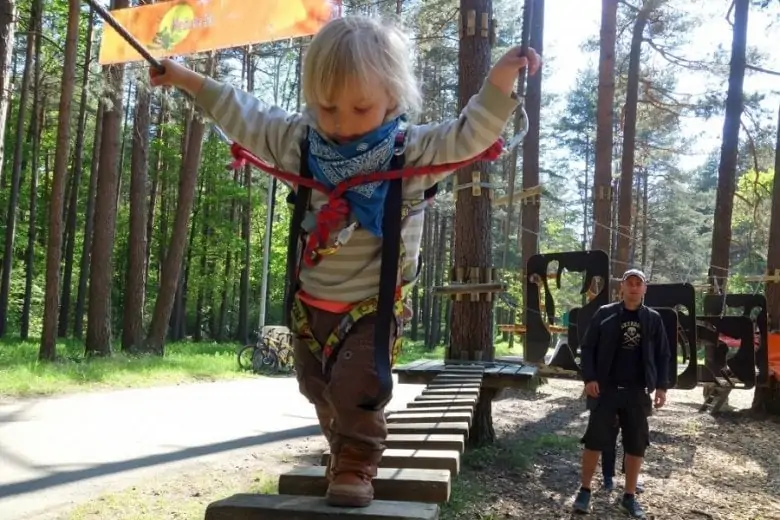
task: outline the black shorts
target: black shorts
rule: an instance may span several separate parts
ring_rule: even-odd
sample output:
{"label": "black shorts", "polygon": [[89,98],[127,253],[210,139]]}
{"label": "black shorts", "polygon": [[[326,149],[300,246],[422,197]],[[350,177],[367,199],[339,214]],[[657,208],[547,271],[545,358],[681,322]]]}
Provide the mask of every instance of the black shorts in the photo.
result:
{"label": "black shorts", "polygon": [[632,456],[643,457],[649,442],[648,410],[652,410],[652,400],[646,392],[642,391],[624,389],[612,390],[614,389],[602,390],[592,406],[587,428],[582,440],[586,449],[599,452],[614,449],[616,437],[615,418],[617,416],[622,434],[622,441],[625,453]]}

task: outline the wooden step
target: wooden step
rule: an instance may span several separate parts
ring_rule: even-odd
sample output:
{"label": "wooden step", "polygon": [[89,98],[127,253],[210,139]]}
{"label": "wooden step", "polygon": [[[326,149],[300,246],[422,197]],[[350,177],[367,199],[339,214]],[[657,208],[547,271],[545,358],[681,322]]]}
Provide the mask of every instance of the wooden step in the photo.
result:
{"label": "wooden step", "polygon": [[481,386],[481,384],[477,382],[473,383],[463,383],[457,382],[447,383],[435,382],[430,384],[425,388],[432,389],[444,388],[463,389],[471,389],[475,388],[479,389]]}
{"label": "wooden step", "polygon": [[440,422],[436,423],[432,422],[419,422],[415,423],[387,423],[388,434],[432,434],[455,435],[461,435],[468,439],[469,429],[469,423],[465,422],[452,422],[454,423]]}
{"label": "wooden step", "polygon": [[415,398],[415,401],[432,401],[447,402],[459,400],[467,401],[472,404],[476,404],[477,400],[477,396],[465,394],[421,394]]}
{"label": "wooden step", "polygon": [[479,382],[484,378],[482,374],[454,373],[440,372],[432,380],[439,381],[458,381]]}
{"label": "wooden step", "polygon": [[449,365],[444,367],[444,373],[454,373],[477,374],[481,374],[485,371],[484,367],[477,367],[459,366]]}
{"label": "wooden step", "polygon": [[450,387],[448,388],[426,388],[422,390],[422,395],[473,395],[475,396],[480,394],[480,388],[456,388]]}
{"label": "wooden step", "polygon": [[[376,477],[372,480],[375,500],[434,503],[444,503],[448,501],[450,496],[450,471],[444,470],[397,468],[379,468]],[[324,497],[328,486],[325,466],[311,466],[307,467],[298,467],[279,476],[279,494]]]}
{"label": "wooden step", "polygon": [[462,454],[465,448],[465,439],[463,434],[433,434],[429,433],[419,434],[403,434],[396,433],[389,434],[384,443],[388,449],[413,449],[436,450],[449,450],[456,451]]}
{"label": "wooden step", "polygon": [[461,399],[455,398],[450,400],[428,399],[423,399],[417,400],[407,403],[407,408],[422,408],[464,406],[468,406],[473,410],[476,403],[476,399]]}
{"label": "wooden step", "polygon": [[[453,476],[459,474],[460,455],[457,451],[449,450],[424,450],[402,449],[386,449],[379,464],[380,468],[436,469],[450,471]],[[321,466],[327,466],[330,456],[329,451],[325,451],[322,456],[321,461]]]}
{"label": "wooden step", "polygon": [[314,497],[283,495],[237,494],[230,497],[208,504],[204,520],[321,520],[347,517],[355,519],[374,520],[436,520],[439,516],[439,508],[438,504],[375,500],[367,508],[339,508],[328,506],[323,497]]}
{"label": "wooden step", "polygon": [[401,412],[405,414],[414,413],[420,414],[427,413],[461,412],[469,413],[473,414],[475,406],[465,405],[463,406],[436,406],[426,407],[408,408],[400,410],[396,410],[389,413],[394,413]]}
{"label": "wooden step", "polygon": [[430,413],[424,414],[412,413],[408,414],[401,412],[393,412],[387,415],[386,421],[389,423],[405,423],[428,422],[434,423],[443,422],[465,422],[471,425],[472,414],[469,412],[458,412]]}

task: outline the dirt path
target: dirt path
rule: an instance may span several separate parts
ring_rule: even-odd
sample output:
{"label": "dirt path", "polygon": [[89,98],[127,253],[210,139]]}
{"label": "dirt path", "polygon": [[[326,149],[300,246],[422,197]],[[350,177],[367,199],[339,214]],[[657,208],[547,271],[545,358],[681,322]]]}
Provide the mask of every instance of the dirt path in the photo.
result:
{"label": "dirt path", "polygon": [[[780,490],[780,426],[776,423],[726,417],[718,419],[696,411],[701,399],[701,389],[669,392],[669,406],[651,418],[652,443],[642,475],[647,491],[639,497],[652,519],[757,520],[780,518],[780,502],[775,497]],[[441,520],[556,519],[570,518],[569,507],[579,482],[579,441],[587,416],[580,398],[581,383],[555,380],[535,391],[513,391],[494,404],[494,418],[498,439],[495,445],[466,453],[461,474],[454,483],[452,501],[443,508]],[[237,492],[275,493],[278,475],[298,464],[316,464],[326,443],[317,435],[248,448],[244,452],[158,474],[155,478],[44,518],[54,520],[128,520],[199,519],[208,503]],[[622,475],[616,477],[617,490],[610,496],[601,492],[600,476],[594,482],[594,513],[587,518],[601,519],[624,518],[614,506],[622,491]],[[752,393],[732,393],[731,403],[738,407],[748,407]]]}
{"label": "dirt path", "polygon": [[[718,418],[697,412],[703,397],[700,388],[688,391],[669,391],[667,406],[650,418],[651,442],[641,477],[647,491],[638,497],[652,519],[759,520],[780,517],[780,447],[780,426],[774,422],[759,422],[731,414]],[[494,404],[494,420],[499,440],[497,446],[470,453],[463,462],[466,468],[458,485],[464,488],[464,499],[454,503],[444,517],[459,520],[514,518],[554,519],[568,518],[570,504],[579,485],[580,439],[588,419],[580,396],[582,383],[557,380],[532,392],[513,392]],[[622,492],[622,475],[618,464],[615,491],[611,494],[601,491],[601,476],[594,478],[594,512],[590,518],[624,518],[615,505]],[[753,392],[733,392],[730,399],[732,405],[741,408],[749,407]],[[465,496],[481,498],[478,502],[466,500]]]}

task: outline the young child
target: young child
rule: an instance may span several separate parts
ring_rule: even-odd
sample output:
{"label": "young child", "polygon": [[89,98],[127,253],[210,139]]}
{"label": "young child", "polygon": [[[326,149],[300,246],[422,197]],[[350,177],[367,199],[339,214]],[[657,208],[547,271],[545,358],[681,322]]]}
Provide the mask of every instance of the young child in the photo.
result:
{"label": "young child", "polygon": [[[258,157],[287,172],[302,172],[301,142],[308,141],[308,156],[303,158],[314,179],[331,186],[344,179],[386,169],[396,151],[396,137],[401,128],[406,132],[403,153],[406,167],[445,164],[471,159],[495,144],[519,103],[513,92],[520,68],[528,66],[531,75],[540,67],[540,58],[532,48],[522,57],[519,46],[508,51],[491,69],[486,81],[457,118],[440,124],[404,125],[406,117],[421,110],[422,96],[414,76],[410,45],[400,30],[373,17],[348,16],[330,21],[312,39],[305,55],[302,78],[305,109],[299,114],[290,113],[231,86],[203,76],[169,60],[163,60],[164,74],[151,70],[152,84],[176,86],[192,94],[196,103],[230,137]],[[365,507],[373,500],[372,480],[383,452],[387,431],[383,408],[373,411],[360,407],[360,394],[376,392],[378,378],[374,360],[374,314],[357,320],[332,355],[337,356],[329,371],[323,371],[322,346],[350,312],[379,293],[382,209],[388,182],[377,182],[352,188],[347,194],[351,216],[340,228],[357,223],[350,239],[333,254],[324,255],[315,266],[301,261],[294,308],[303,310],[306,327],[293,327],[296,368],[300,391],[313,404],[330,449],[328,503],[338,506]],[[402,222],[403,263],[399,266],[399,286],[416,277],[423,226],[423,212],[410,212]],[[453,172],[413,177],[403,180],[403,203],[412,206],[422,201],[424,191]],[[311,191],[310,206],[316,212],[328,201],[324,193]],[[391,346],[402,332],[397,321],[389,341]],[[331,245],[340,229],[330,235]]]}

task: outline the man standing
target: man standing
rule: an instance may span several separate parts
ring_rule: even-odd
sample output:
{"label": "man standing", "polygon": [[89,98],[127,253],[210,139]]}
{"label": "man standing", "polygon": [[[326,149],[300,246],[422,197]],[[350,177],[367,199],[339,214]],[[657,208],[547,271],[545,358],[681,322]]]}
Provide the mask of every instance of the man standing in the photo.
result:
{"label": "man standing", "polygon": [[647,287],[645,274],[636,268],[624,272],[621,283],[622,301],[603,306],[596,311],[585,334],[581,349],[581,364],[590,415],[586,431],[582,441],[585,448],[582,455],[581,486],[573,505],[575,512],[586,513],[590,511],[591,483],[601,452],[614,446],[613,431],[617,415],[622,432],[625,455],[625,486],[620,508],[634,518],[645,518],[645,514],[635,497],[638,477],[646,448],[649,444],[648,420],[653,404],[649,395],[655,392],[654,404],[657,409],[665,404],[669,378],[670,348],[661,317],[656,311],[644,305],[643,300]]}

